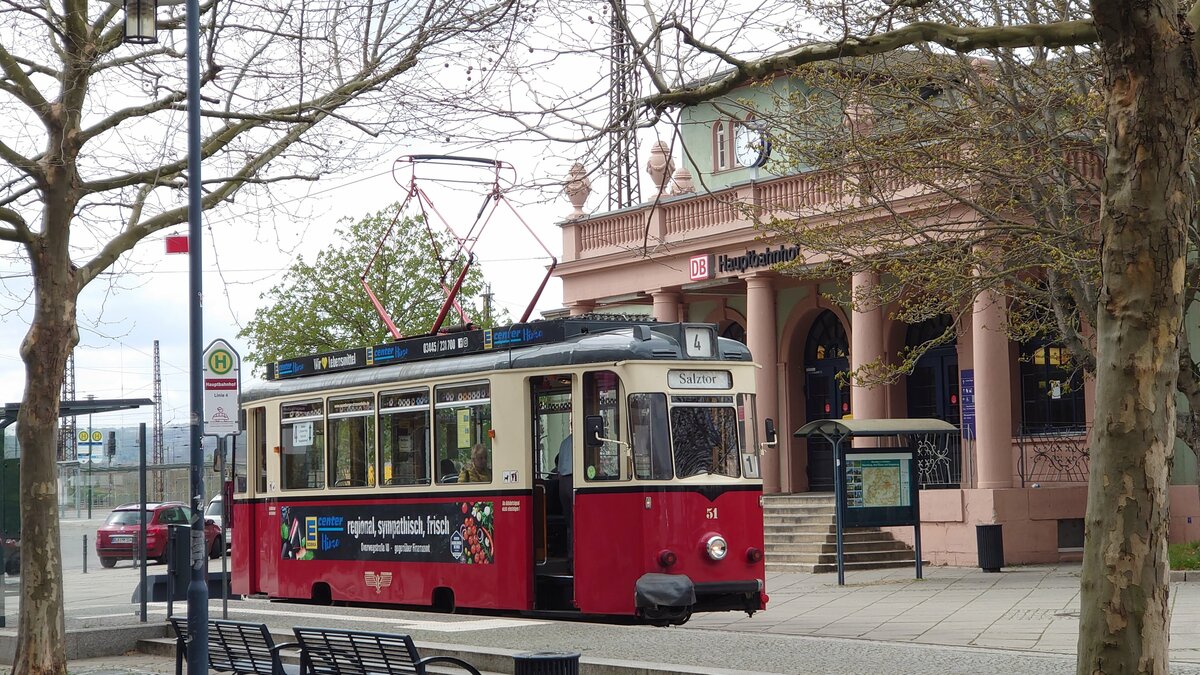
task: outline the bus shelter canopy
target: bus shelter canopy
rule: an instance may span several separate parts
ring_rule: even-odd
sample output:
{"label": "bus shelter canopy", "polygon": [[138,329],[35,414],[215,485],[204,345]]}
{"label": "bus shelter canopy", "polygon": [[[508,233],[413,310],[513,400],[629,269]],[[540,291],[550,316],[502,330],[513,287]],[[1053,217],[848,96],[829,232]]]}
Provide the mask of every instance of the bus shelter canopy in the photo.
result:
{"label": "bus shelter canopy", "polygon": [[851,437],[874,437],[927,434],[950,434],[959,432],[958,428],[943,420],[932,418],[907,418],[903,419],[827,419],[811,421],[792,434],[796,437],[805,437],[816,435],[832,439]]}

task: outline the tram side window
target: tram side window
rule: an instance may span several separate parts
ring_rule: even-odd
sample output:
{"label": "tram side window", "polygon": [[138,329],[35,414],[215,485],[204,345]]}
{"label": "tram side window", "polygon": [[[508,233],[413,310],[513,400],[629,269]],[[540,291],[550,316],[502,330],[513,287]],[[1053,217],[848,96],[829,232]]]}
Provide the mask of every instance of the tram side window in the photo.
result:
{"label": "tram side window", "polygon": [[670,437],[667,412],[666,395],[659,393],[638,393],[629,395],[628,404],[630,423],[630,434],[633,453],[635,475],[638,479],[665,480],[672,478],[672,467]]}
{"label": "tram side window", "polygon": [[[620,434],[619,415],[619,391],[620,381],[616,373],[609,371],[586,372],[583,379],[584,417],[600,415],[604,421],[604,428],[609,438],[615,438]],[[584,447],[584,476],[589,480],[620,480],[620,461],[621,449],[618,443],[605,442],[598,447]],[[574,470],[578,476],[579,467]]]}
{"label": "tram side window", "polygon": [[380,428],[382,463],[382,485],[399,485],[430,484],[429,461],[429,394],[427,389],[404,392],[384,393],[380,395]]}
{"label": "tram side window", "polygon": [[319,401],[291,404],[282,404],[281,409],[281,446],[282,452],[281,481],[284,489],[306,489],[323,488],[325,483],[324,462],[324,435],[323,404]]}
{"label": "tram side window", "polygon": [[435,387],[435,435],[438,481],[442,483],[469,482],[491,482],[492,461],[490,388],[489,383]]}
{"label": "tram side window", "polygon": [[703,474],[714,474],[739,477],[739,442],[736,413],[732,396],[672,396],[670,417],[677,477],[683,478]]}
{"label": "tram side window", "polygon": [[375,413],[373,396],[359,396],[351,398],[329,399],[329,480],[332,487],[366,487],[375,485]]}

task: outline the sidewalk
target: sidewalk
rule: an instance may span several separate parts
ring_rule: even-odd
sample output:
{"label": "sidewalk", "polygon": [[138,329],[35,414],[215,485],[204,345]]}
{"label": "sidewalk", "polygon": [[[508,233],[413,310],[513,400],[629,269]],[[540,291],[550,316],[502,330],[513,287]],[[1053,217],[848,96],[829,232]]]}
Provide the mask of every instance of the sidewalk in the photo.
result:
{"label": "sidewalk", "polygon": [[[495,650],[531,651],[571,649],[595,664],[606,662],[670,664],[718,673],[736,669],[759,673],[834,672],[914,673],[919,672],[1072,673],[1078,626],[1079,564],[1007,567],[991,575],[975,568],[925,567],[925,579],[916,580],[913,568],[850,572],[840,588],[834,574],[773,574],[767,579],[768,609],[751,617],[732,612],[698,615],[682,628],[669,629],[537,619],[438,614],[379,608],[337,608],[250,601],[230,602],[232,619],[267,622],[276,633],[287,634],[293,625],[344,625],[361,629],[409,633],[419,643],[435,643],[470,655]],[[129,622],[128,590],[122,581],[135,571],[118,569],[67,581],[68,630]],[[1173,674],[1200,675],[1200,582],[1176,582],[1171,584],[1172,621],[1170,655]],[[160,656],[130,654],[71,662],[71,673],[174,673],[174,661]],[[154,608],[150,621],[162,621],[166,608]],[[210,616],[219,616],[219,602],[213,602]]]}
{"label": "sidewalk", "polygon": [[[839,588],[835,574],[781,574],[769,576],[766,584],[770,599],[768,610],[751,618],[730,613],[695,616],[688,627],[740,631],[766,631],[777,634],[819,636],[1075,654],[1079,621],[1079,564],[1008,566],[1001,573],[987,573],[975,568],[926,566],[923,580],[916,580],[914,568],[862,571],[847,574],[847,585]],[[1170,655],[1172,661],[1200,663],[1200,582],[1172,582],[1170,598],[1172,617]]]}

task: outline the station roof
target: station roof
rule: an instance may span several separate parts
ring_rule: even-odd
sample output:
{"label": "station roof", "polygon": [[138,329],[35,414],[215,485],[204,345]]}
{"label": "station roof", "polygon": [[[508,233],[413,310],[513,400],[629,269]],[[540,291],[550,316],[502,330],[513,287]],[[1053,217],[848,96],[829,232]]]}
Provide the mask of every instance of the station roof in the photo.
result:
{"label": "station roof", "polygon": [[[137,399],[96,399],[64,401],[60,403],[59,417],[65,417],[78,416],[138,408],[142,406],[149,406],[154,404],[153,400],[146,398]],[[16,422],[22,403],[5,403],[3,416],[0,420],[0,430]]]}

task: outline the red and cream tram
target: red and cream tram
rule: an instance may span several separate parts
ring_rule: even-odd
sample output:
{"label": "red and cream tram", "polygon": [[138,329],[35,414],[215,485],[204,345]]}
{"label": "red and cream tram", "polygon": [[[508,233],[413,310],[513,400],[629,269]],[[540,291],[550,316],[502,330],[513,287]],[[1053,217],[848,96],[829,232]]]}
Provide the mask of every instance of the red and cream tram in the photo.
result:
{"label": "red and cream tram", "polygon": [[742,344],[718,337],[712,325],[617,321],[593,317],[555,320],[401,340],[385,345],[278,362],[242,396],[249,448],[234,485],[233,592],[287,599],[457,607],[635,616],[656,623],[682,622],[697,611],[739,610],[752,613],[765,607],[761,484],[751,356]]}

